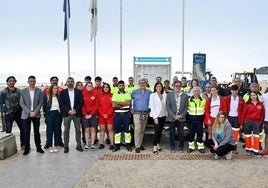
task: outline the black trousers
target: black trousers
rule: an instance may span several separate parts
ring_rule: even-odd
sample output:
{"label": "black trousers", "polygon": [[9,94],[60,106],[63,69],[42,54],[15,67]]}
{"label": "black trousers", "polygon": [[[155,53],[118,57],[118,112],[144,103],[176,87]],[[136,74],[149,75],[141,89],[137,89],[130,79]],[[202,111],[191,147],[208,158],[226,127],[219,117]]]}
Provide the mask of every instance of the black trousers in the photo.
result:
{"label": "black trousers", "polygon": [[166,116],[162,117],[158,117],[158,124],[154,124],[154,129],[155,131],[153,141],[153,146],[156,146],[158,143],[159,145],[161,140],[163,127],[166,119]]}
{"label": "black trousers", "polygon": [[20,138],[21,146],[24,146],[24,139],[23,134],[24,136],[23,131],[24,133],[23,129],[21,117],[21,111],[15,111],[17,112],[12,112],[8,114],[5,115],[6,131],[6,133],[12,133],[12,128],[14,120],[17,124],[20,131]]}
{"label": "black trousers", "polygon": [[31,126],[31,122],[33,122],[34,134],[34,139],[36,147],[37,148],[41,148],[41,142],[39,129],[40,125],[40,118],[32,117],[28,117],[27,119],[23,119],[22,121],[24,129],[24,139],[25,149],[29,149],[30,147],[30,140]]}
{"label": "black trousers", "polygon": [[[234,145],[226,144],[225,145],[219,146],[217,150],[215,152],[218,156],[222,156],[226,155],[229,151],[233,151],[234,149]],[[205,146],[206,146],[211,149],[213,149],[214,144],[215,145],[212,139],[208,139],[204,142]]]}

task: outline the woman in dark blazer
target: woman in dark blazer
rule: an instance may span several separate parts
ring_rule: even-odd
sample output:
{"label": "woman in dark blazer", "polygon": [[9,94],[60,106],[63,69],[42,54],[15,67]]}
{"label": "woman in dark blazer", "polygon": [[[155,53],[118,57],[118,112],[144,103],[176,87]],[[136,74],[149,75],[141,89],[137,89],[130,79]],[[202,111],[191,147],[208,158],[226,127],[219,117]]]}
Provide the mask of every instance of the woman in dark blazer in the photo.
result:
{"label": "woman in dark blazer", "polygon": [[[49,152],[53,153],[54,152],[58,152],[57,146],[59,146],[61,142],[61,129],[62,115],[61,115],[59,102],[58,95],[58,86],[52,84],[49,88],[48,95],[44,95],[43,100],[43,110],[45,114],[45,122],[47,125],[47,140],[49,148]],[[56,147],[53,147],[53,134],[54,136],[54,146]]]}

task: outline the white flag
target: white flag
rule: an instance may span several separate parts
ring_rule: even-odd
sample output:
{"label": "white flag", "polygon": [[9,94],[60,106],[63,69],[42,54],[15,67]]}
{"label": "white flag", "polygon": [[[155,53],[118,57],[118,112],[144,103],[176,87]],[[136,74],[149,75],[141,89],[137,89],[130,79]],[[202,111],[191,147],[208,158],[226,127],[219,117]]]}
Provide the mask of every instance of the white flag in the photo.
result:
{"label": "white flag", "polygon": [[91,34],[90,41],[91,41],[96,37],[97,31],[97,0],[91,0],[91,2],[89,10],[91,13]]}

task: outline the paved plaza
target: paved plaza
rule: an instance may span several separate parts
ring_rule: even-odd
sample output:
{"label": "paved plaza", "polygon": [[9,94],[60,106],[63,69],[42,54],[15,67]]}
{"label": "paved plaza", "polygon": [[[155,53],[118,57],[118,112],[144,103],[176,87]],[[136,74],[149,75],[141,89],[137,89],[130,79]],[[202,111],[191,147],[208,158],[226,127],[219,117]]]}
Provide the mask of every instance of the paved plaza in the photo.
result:
{"label": "paved plaza", "polygon": [[[79,152],[75,150],[75,143],[74,128],[71,129],[70,153],[64,154],[61,147],[58,153],[49,153],[46,149],[45,154],[36,153],[33,141],[33,132],[31,140],[31,151],[29,155],[23,156],[23,150],[20,150],[18,139],[18,130],[16,126],[13,132],[16,136],[16,138],[19,152],[8,159],[0,161],[0,185],[5,188],[14,187],[40,188],[55,187],[62,187],[66,188],[71,187],[134,187],[224,187],[268,187],[268,161],[267,157],[258,158],[246,156],[241,142],[238,147],[239,155],[233,155],[233,160],[226,160],[225,158],[218,160],[213,160],[213,155],[206,150],[206,154],[199,154],[198,150],[191,154],[183,153],[170,153],[169,148],[169,141],[168,134],[163,135],[162,143],[163,151],[157,156],[152,153],[152,135],[146,135],[144,139],[144,145],[146,149],[139,154],[135,154],[135,152],[129,152],[123,147],[117,152],[108,151],[108,145],[102,150]],[[42,145],[44,145],[45,139],[45,125],[41,124]]]}

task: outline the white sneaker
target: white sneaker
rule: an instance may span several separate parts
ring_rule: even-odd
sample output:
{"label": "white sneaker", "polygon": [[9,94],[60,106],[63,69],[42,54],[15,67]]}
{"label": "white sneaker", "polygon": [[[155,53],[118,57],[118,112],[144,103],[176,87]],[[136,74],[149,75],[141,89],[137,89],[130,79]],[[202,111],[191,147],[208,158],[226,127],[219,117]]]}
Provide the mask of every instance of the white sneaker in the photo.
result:
{"label": "white sneaker", "polygon": [[54,151],[55,153],[59,151],[58,150],[57,147],[54,147]]}
{"label": "white sneaker", "polygon": [[225,156],[225,157],[227,160],[231,160],[232,158],[232,151],[229,151]]}
{"label": "white sneaker", "polygon": [[217,161],[220,157],[216,154],[214,156],[215,161],[216,159]]}
{"label": "white sneaker", "polygon": [[89,146],[87,145],[85,145],[84,149],[89,149]]}
{"label": "white sneaker", "polygon": [[92,143],[91,147],[91,151],[97,150],[96,149],[96,148]]}
{"label": "white sneaker", "polygon": [[49,152],[52,153],[54,152],[54,150],[51,146],[51,148],[49,148]]}

